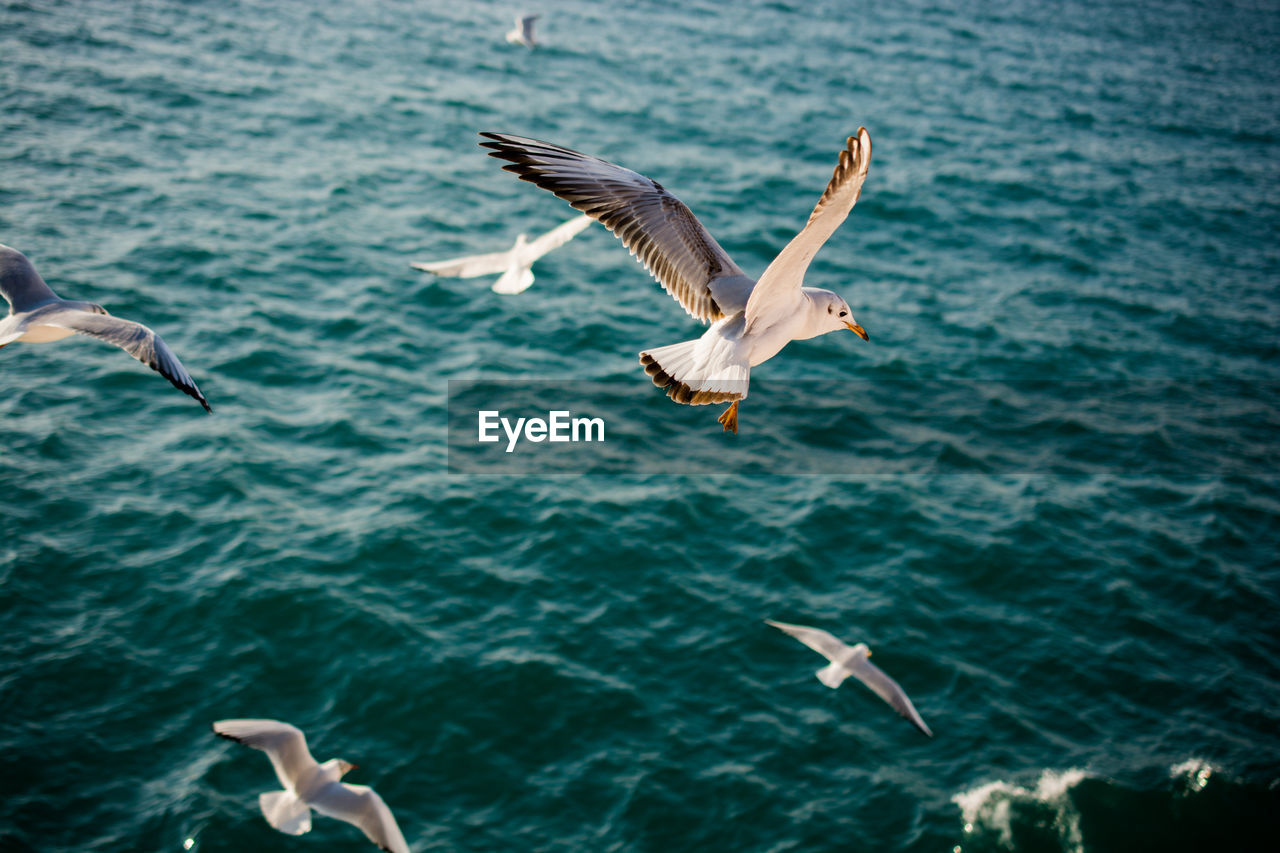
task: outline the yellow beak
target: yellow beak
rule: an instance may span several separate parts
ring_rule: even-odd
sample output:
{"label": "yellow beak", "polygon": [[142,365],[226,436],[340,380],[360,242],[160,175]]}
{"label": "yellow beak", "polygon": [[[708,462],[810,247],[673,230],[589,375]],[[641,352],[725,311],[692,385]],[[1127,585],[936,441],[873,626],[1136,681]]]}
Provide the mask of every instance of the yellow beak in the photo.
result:
{"label": "yellow beak", "polygon": [[860,325],[846,321],[845,324],[850,330],[854,332],[865,341],[869,342],[869,337],[865,330]]}

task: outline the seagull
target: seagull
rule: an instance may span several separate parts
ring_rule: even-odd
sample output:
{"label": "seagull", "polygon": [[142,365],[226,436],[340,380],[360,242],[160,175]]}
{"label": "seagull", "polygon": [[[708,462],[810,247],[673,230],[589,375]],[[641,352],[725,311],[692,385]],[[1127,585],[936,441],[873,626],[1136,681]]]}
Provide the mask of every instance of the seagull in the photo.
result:
{"label": "seagull", "polygon": [[391,812],[379,795],[369,787],[344,783],[338,780],[357,765],[336,758],[319,765],[310,754],[303,733],[292,725],[271,719],[228,719],[212,723],[212,729],[218,735],[266,752],[285,790],[259,794],[259,804],[268,822],[279,831],[293,835],[301,835],[311,830],[310,809],[355,824],[380,848],[391,853],[408,853],[409,848]]}
{"label": "seagull", "polygon": [[828,687],[835,689],[849,676],[855,676],[889,704],[900,714],[928,736],[932,737],[932,732],[924,722],[903,689],[889,676],[868,660],[871,652],[866,644],[860,643],[851,647],[824,630],[808,627],[765,620],[770,625],[791,635],[807,646],[826,657],[831,663],[816,673],[819,680]]}
{"label": "seagull", "polygon": [[0,292],[10,305],[9,314],[0,320],[0,348],[15,341],[41,343],[59,340],[77,333],[97,338],[116,345],[169,380],[175,387],[197,400],[205,410],[211,412],[209,404],[181,363],[158,334],[141,324],[112,316],[102,306],[89,302],[60,299],[49,287],[22,253],[0,243]]}
{"label": "seagull", "polygon": [[471,277],[501,273],[501,277],[492,285],[492,291],[502,294],[518,294],[528,288],[533,282],[532,264],[550,251],[563,245],[594,222],[591,217],[584,215],[567,221],[529,243],[524,233],[518,235],[512,248],[503,252],[455,258],[436,262],[414,263],[411,267],[441,276]]}
{"label": "seagull", "polygon": [[505,37],[507,42],[517,44],[522,44],[530,48],[534,47],[537,43],[534,37],[534,22],[541,16],[533,15],[515,16],[515,28],[508,32]]}
{"label": "seagull", "polygon": [[711,326],[699,339],[645,350],[639,358],[653,382],[678,404],[700,405],[732,402],[718,420],[726,431],[737,432],[738,403],[747,396],[750,369],[773,357],[788,343],[847,328],[869,341],[845,300],[832,291],[802,286],[810,260],[848,215],[859,196],[868,169],[871,147],[868,131],[860,127],[857,136],[848,138],[832,177],[803,229],[754,281],[741,270],[682,202],[653,180],[618,165],[553,144],[507,134],[482,132],[489,155],[510,162],[502,168],[551,192],[609,228],[692,317]]}

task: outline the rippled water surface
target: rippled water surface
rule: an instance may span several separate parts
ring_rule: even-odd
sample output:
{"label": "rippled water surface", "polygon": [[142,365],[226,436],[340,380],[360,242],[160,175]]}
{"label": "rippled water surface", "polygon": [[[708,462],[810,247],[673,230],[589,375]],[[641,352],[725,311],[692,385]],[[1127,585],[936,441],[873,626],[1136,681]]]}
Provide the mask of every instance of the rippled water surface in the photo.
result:
{"label": "rippled water surface", "polygon": [[[318,817],[310,836],[291,840],[263,821],[255,796],[277,784],[263,757],[210,735],[216,718],[267,715],[301,726],[317,755],[359,763],[348,780],[378,789],[415,850],[1107,851],[1280,849],[1280,444],[1280,16],[1273,4],[1166,2],[946,5],[815,2],[544,4],[539,49],[507,45],[508,4],[409,2],[0,2],[0,242],[23,250],[61,296],[93,300],[161,332],[211,401],[213,416],[118,350],[86,338],[0,351],[0,753],[0,850],[371,850],[355,828]],[[536,136],[608,158],[655,178],[686,202],[744,269],[756,276],[804,222],[848,136],[865,124],[875,146],[861,202],[812,264],[807,282],[844,294],[874,343],[838,333],[794,344],[755,373],[737,437],[721,435],[712,409],[675,407],[647,382],[635,353],[695,336],[699,328],[598,225],[538,263],[534,287],[516,298],[490,293],[487,280],[433,279],[409,263],[495,249],[568,218],[567,205],[504,172],[476,146],[480,129]],[[605,413],[617,436],[604,465],[560,461],[475,473],[450,464],[450,381],[562,388],[576,409]],[[821,658],[762,622],[766,618],[816,625],[869,644],[936,733],[927,740],[856,682],[831,692],[813,677]]]}

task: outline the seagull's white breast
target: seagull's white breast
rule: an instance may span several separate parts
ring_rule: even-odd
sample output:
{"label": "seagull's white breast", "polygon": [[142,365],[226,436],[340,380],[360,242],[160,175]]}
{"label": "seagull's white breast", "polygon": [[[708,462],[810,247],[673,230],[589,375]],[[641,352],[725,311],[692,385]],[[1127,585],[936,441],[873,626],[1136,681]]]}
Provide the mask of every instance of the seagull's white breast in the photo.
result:
{"label": "seagull's white breast", "polygon": [[16,340],[29,343],[40,343],[57,341],[75,334],[73,330],[61,327],[42,325],[36,325],[28,328],[27,332]]}
{"label": "seagull's white breast", "polygon": [[798,312],[782,316],[777,322],[763,328],[757,325],[742,342],[750,347],[749,364],[754,367],[770,359],[783,349],[792,340],[800,339],[806,324],[807,312]]}

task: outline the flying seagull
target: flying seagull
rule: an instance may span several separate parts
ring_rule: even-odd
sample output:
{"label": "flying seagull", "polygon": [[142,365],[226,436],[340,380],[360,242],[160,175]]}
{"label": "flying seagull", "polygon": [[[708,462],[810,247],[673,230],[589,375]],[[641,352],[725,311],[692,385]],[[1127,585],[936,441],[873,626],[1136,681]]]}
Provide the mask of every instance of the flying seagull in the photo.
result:
{"label": "flying seagull", "polygon": [[563,245],[591,224],[591,217],[584,215],[567,221],[529,243],[524,233],[518,235],[512,248],[503,252],[455,258],[435,262],[413,263],[411,267],[441,276],[471,277],[503,273],[491,287],[494,292],[502,294],[517,294],[528,288],[533,282],[532,264],[550,251]]}
{"label": "flying seagull", "polygon": [[379,847],[391,853],[408,853],[409,848],[391,812],[379,795],[369,787],[340,782],[341,777],[357,766],[341,759],[334,759],[318,764],[309,752],[303,733],[292,725],[270,719],[230,719],[213,722],[212,729],[218,735],[266,752],[285,790],[259,794],[259,804],[268,822],[279,831],[293,835],[302,835],[311,829],[310,810],[314,809],[322,814],[355,824]]}
{"label": "flying seagull", "polygon": [[553,144],[505,134],[482,132],[489,155],[510,162],[502,168],[551,192],[609,228],[693,318],[712,325],[699,339],[645,350],[639,357],[652,381],[678,403],[693,405],[732,403],[719,419],[725,430],[737,431],[738,403],[747,396],[750,369],[776,355],[787,343],[846,328],[869,340],[844,299],[831,291],[802,286],[810,260],[848,215],[861,192],[872,150],[868,133],[861,127],[856,137],[849,137],[832,177],[803,229],[754,282],[740,269],[681,201],[653,180],[618,165]]}
{"label": "flying seagull", "polygon": [[530,48],[534,47],[537,43],[534,36],[534,23],[540,16],[535,14],[531,15],[516,16],[514,28],[506,34],[506,41],[510,43],[522,44]]}
{"label": "flying seagull", "polygon": [[77,333],[97,338],[116,345],[169,380],[175,387],[197,400],[206,410],[212,412],[209,404],[181,363],[157,333],[138,323],[112,316],[101,306],[90,302],[60,299],[49,287],[22,253],[0,244],[0,292],[9,303],[9,315],[0,320],[0,348],[16,341],[35,343],[56,341]]}
{"label": "flying seagull", "polygon": [[765,620],[769,624],[789,634],[828,659],[831,663],[816,673],[819,680],[830,688],[837,688],[848,676],[854,676],[865,684],[926,735],[932,737],[932,733],[918,713],[906,693],[893,679],[868,660],[871,654],[866,644],[860,643],[851,647],[824,630],[808,627]]}

